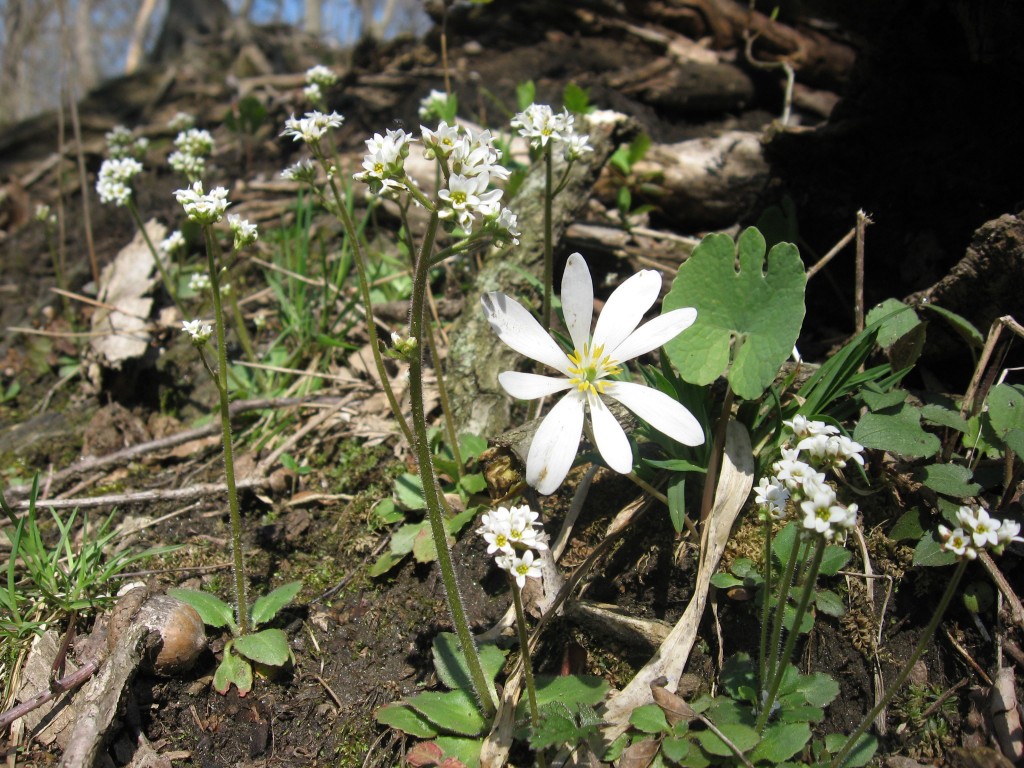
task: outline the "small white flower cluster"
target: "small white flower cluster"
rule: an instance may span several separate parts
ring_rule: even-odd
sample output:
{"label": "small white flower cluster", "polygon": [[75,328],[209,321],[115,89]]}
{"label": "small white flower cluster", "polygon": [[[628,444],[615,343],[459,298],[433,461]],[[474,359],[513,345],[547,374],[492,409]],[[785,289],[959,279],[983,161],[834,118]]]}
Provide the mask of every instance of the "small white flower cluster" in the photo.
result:
{"label": "small white flower cluster", "polygon": [[281,176],[288,180],[313,185],[316,180],[316,168],[312,161],[308,158],[304,158],[282,171]]}
{"label": "small white flower cluster", "polygon": [[205,171],[205,159],[213,153],[214,141],[212,136],[207,130],[188,128],[178,134],[174,142],[176,150],[169,155],[168,161],[173,170],[184,175],[191,181],[199,180]]}
{"label": "small white flower cluster", "polygon": [[537,148],[546,147],[548,142],[563,145],[563,156],[568,160],[575,160],[594,150],[588,143],[589,134],[576,134],[574,127],[574,116],[565,109],[560,113],[555,113],[550,106],[534,103],[518,114],[511,120],[511,127],[518,128],[521,136],[529,139],[532,147]]}
{"label": "small white flower cluster", "polygon": [[500,206],[502,189],[487,189],[493,180],[506,180],[510,175],[509,170],[499,163],[503,154],[495,145],[495,140],[489,130],[474,131],[442,121],[435,130],[420,126],[427,159],[439,158],[445,162],[449,170],[447,187],[438,191],[438,196],[445,206],[439,211],[440,218],[452,226],[457,226],[467,232],[472,231],[478,217],[482,218],[486,229],[491,230],[499,241],[510,241],[517,245],[519,232],[515,215]]}
{"label": "small white flower cluster", "polygon": [[199,319],[195,319],[191,321],[182,321],[182,332],[188,334],[195,345],[200,346],[204,345],[211,337],[213,333],[213,329],[211,325],[205,324]]}
{"label": "small white flower cluster", "polygon": [[538,521],[539,514],[526,505],[511,508],[499,507],[481,516],[482,526],[476,530],[488,544],[487,553],[495,555],[495,563],[514,578],[519,588],[523,588],[527,578],[539,578],[541,574],[537,552],[548,549],[547,537]]}
{"label": "small white flower cluster", "polygon": [[238,250],[255,242],[258,238],[257,226],[238,216],[233,214],[228,214],[228,223],[234,237],[233,248]]}
{"label": "small white flower cluster", "polygon": [[323,89],[331,87],[337,82],[338,78],[334,72],[325,66],[321,65],[316,65],[306,71],[305,76],[306,86],[304,89],[304,94],[307,99],[316,105],[323,105]]}
{"label": "small white flower cluster", "polygon": [[144,137],[135,138],[130,130],[122,125],[118,125],[105,134],[109,157],[116,159],[132,157],[137,159],[142,158],[149,146],[149,139]]}
{"label": "small white flower cluster", "polygon": [[211,280],[209,274],[202,272],[197,272],[190,275],[189,284],[189,290],[196,294],[202,293],[211,288]]}
{"label": "small white flower cluster", "polygon": [[142,164],[133,158],[112,158],[104,160],[99,171],[96,189],[102,203],[112,203],[117,206],[122,206],[128,203],[132,196],[131,180],[143,170]]}
{"label": "small white flower cluster", "polygon": [[404,167],[405,159],[409,156],[410,145],[414,138],[402,129],[386,131],[385,135],[376,134],[365,142],[368,151],[363,160],[363,170],[352,177],[356,180],[366,183],[374,194],[395,192],[408,188]]}
{"label": "small white flower cluster", "polygon": [[191,115],[185,112],[179,111],[168,121],[167,126],[171,131],[178,132],[185,131],[195,126],[195,118]]}
{"label": "small white flower cluster", "polygon": [[56,224],[56,215],[51,210],[51,206],[40,202],[35,209],[34,218],[38,221],[50,226]]}
{"label": "small white flower cluster", "polygon": [[994,519],[983,506],[976,510],[962,505],[957,512],[958,527],[951,530],[943,524],[938,527],[942,549],[954,553],[959,557],[971,560],[976,559],[979,550],[988,549],[1000,555],[1009,543],[1024,541],[1020,535],[1021,525],[1015,521]]}
{"label": "small white flower cluster", "polygon": [[435,90],[431,90],[429,94],[420,101],[418,113],[421,120],[440,120],[444,118],[449,104],[449,96],[443,91]]}
{"label": "small white flower cluster", "polygon": [[227,189],[223,187],[215,187],[209,194],[204,194],[202,181],[194,181],[190,187],[176,191],[175,196],[177,200],[183,207],[189,219],[202,224],[210,224],[221,221],[227,208],[231,204],[227,200]]}
{"label": "small white flower cluster", "polygon": [[[755,501],[765,515],[782,522],[789,517],[790,501],[803,515],[802,525],[806,536],[822,535],[826,540],[845,541],[846,533],[856,525],[858,509],[856,503],[845,506],[839,502],[832,486],[827,483],[825,471],[844,467],[851,460],[863,465],[862,446],[839,433],[838,428],[819,421],[810,421],[801,415],[783,422],[793,434],[793,439],[782,446],[782,458],[772,465],[772,476],[761,478],[755,493]],[[796,447],[789,447],[792,441],[796,442]]]}
{"label": "small white flower cluster", "polygon": [[337,128],[342,125],[344,118],[336,112],[326,114],[319,111],[307,112],[303,118],[296,118],[293,114],[285,123],[285,131],[280,135],[290,136],[297,141],[301,140],[310,145],[317,145],[329,129]]}
{"label": "small white flower cluster", "polygon": [[183,235],[180,230],[175,230],[167,237],[160,242],[160,249],[165,255],[172,256],[186,248],[187,243]]}

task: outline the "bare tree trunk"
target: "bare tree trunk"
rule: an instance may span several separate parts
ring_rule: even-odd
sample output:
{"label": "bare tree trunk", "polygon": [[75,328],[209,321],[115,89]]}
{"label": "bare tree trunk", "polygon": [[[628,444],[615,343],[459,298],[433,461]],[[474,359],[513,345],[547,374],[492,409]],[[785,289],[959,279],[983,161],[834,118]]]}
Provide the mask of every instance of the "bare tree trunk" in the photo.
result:
{"label": "bare tree trunk", "polygon": [[77,70],[77,83],[82,92],[87,91],[97,84],[100,78],[98,65],[96,57],[96,47],[97,37],[92,18],[94,0],[78,0],[75,12],[75,29],[74,42],[75,62]]}
{"label": "bare tree trunk", "polygon": [[249,21],[252,11],[254,0],[244,0],[238,12],[238,17],[245,21]]}
{"label": "bare tree trunk", "polygon": [[229,26],[232,18],[230,10],[223,0],[174,0],[168,4],[168,10],[152,59],[157,62],[165,62],[173,59],[183,50],[187,43],[205,35],[222,34]]}
{"label": "bare tree trunk", "polygon": [[318,36],[322,33],[322,7],[321,0],[305,0],[304,5],[304,18],[303,25],[304,31],[311,35]]}
{"label": "bare tree trunk", "polygon": [[[125,63],[125,73],[129,74],[137,70],[143,60],[146,34],[158,0],[143,0],[135,17]],[[84,0],[79,1],[85,4]]]}
{"label": "bare tree trunk", "polygon": [[29,75],[31,68],[28,56],[32,48],[38,44],[43,27],[52,10],[51,3],[36,3],[23,0],[7,0],[3,6],[4,44],[0,58],[0,122],[13,122],[31,113],[36,100],[34,90]]}

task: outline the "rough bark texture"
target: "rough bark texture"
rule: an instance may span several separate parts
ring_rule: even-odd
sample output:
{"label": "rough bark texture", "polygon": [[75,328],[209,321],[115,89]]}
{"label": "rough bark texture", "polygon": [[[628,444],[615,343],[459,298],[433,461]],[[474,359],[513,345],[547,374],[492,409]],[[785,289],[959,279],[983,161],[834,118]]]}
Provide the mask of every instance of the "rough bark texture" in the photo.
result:
{"label": "rough bark texture", "polygon": [[[513,369],[522,364],[522,356],[499,342],[480,309],[480,297],[486,292],[499,291],[527,302],[534,298],[539,307],[540,296],[528,280],[529,275],[540,275],[543,265],[543,208],[544,168],[540,164],[534,168],[509,206],[518,216],[522,233],[520,246],[510,252],[494,251],[487,258],[467,298],[466,311],[450,332],[451,346],[448,358],[448,379],[453,409],[459,430],[494,436],[508,427],[511,400],[500,387],[496,378],[501,371]],[[566,228],[585,205],[602,167],[618,145],[634,130],[632,122],[622,114],[601,112],[593,114],[587,128],[595,152],[575,164],[567,187],[555,198],[553,212],[554,243],[558,242]],[[560,178],[561,162],[555,162],[555,179]]]}

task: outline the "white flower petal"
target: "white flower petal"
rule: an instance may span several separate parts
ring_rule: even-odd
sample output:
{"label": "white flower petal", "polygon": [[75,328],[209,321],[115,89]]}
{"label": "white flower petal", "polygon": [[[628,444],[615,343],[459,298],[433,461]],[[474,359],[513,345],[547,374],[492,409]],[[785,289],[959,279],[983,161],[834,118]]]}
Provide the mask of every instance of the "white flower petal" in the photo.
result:
{"label": "white flower petal", "polygon": [[599,316],[593,337],[595,346],[604,346],[606,352],[619,346],[637,327],[645,314],[657,299],[661,289],[662,281],[660,273],[652,270],[642,270],[626,280],[612,293]]}
{"label": "white flower petal", "polygon": [[547,495],[557,490],[571,467],[575,458],[584,421],[584,400],[577,393],[571,392],[560,400],[543,420],[535,435],[528,453],[526,479],[540,494]]}
{"label": "white flower petal", "polygon": [[614,381],[608,384],[604,392],[620,402],[653,427],[669,437],[685,445],[694,446],[703,444],[705,440],[704,432],[698,420],[680,403],[664,393],[648,387],[628,382]]}
{"label": "white flower petal", "polygon": [[564,352],[527,309],[512,298],[498,292],[483,294],[481,301],[487,318],[492,328],[503,342],[517,352],[551,367],[568,375],[569,362]]}
{"label": "white flower petal", "polygon": [[610,468],[621,474],[627,474],[631,472],[633,467],[633,455],[629,441],[623,429],[602,400],[597,396],[592,394],[588,399],[595,442],[602,457]]}
{"label": "white flower petal", "polygon": [[605,349],[610,357],[620,363],[634,358],[658,348],[692,325],[698,313],[695,308],[678,308],[655,318],[639,327],[614,349]]}
{"label": "white flower petal", "polygon": [[556,378],[535,374],[513,371],[507,371],[499,374],[498,379],[501,385],[509,395],[517,399],[530,400],[550,395],[568,389],[573,386],[567,378]]}
{"label": "white flower petal", "polygon": [[594,301],[592,277],[585,261],[579,253],[573,253],[568,260],[563,275],[561,287],[561,300],[566,324],[576,350],[582,351],[584,344],[589,343]]}

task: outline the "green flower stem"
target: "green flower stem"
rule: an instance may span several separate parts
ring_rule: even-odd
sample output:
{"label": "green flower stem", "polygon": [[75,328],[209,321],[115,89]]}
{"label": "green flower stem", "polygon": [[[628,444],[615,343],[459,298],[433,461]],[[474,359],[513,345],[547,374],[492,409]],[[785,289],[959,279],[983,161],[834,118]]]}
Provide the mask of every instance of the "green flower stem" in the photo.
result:
{"label": "green flower stem", "polygon": [[[536,697],[536,688],[532,670],[532,665],[529,647],[529,635],[520,590],[515,580],[510,573],[509,577],[515,610],[520,649],[530,711],[531,724],[535,730],[539,724],[539,715]],[[542,753],[539,749],[536,754],[537,765],[544,768],[545,761]]]}
{"label": "green flower stem", "polygon": [[437,374],[436,379],[439,398],[449,443],[457,468],[458,475],[460,479],[465,475],[465,469],[451,411],[445,380],[440,367],[440,359],[433,326],[428,325],[425,332],[431,357],[437,367]]}
{"label": "green flower stem", "polygon": [[[381,385],[394,415],[409,445],[414,445],[414,436],[402,412],[389,380],[380,350],[380,344],[372,311],[372,304],[366,268],[366,256],[362,248],[354,222],[349,214],[337,185],[334,175],[329,174],[329,182],[340,220],[352,246],[360,293],[364,307],[370,348]],[[317,159],[326,167],[326,160],[320,155]]]}
{"label": "green flower stem", "polygon": [[217,354],[217,372],[216,381],[219,394],[223,450],[228,495],[232,551],[234,571],[237,620],[240,635],[249,634],[249,618],[244,560],[242,548],[242,529],[234,469],[227,375],[228,369],[224,315],[220,290],[219,267],[219,248],[211,225],[204,225],[203,229],[205,237],[209,272],[213,299]]}
{"label": "green flower stem", "polygon": [[705,522],[713,506],[717,477],[722,455],[724,453],[727,427],[728,422],[731,416],[732,405],[734,398],[734,394],[730,385],[726,390],[719,419],[715,429],[714,437],[709,456],[709,463],[705,477],[705,482],[701,505],[700,521]]}
{"label": "green flower stem", "polygon": [[429,288],[429,254],[432,250],[439,220],[436,210],[431,216],[414,272],[410,324],[410,335],[418,341],[419,354],[411,356],[409,378],[413,428],[416,438],[413,443],[416,452],[431,532],[437,554],[438,562],[453,623],[468,666],[473,687],[485,717],[489,719],[496,712],[461,599],[446,535],[441,502],[433,466],[426,423],[423,386],[423,348],[425,316],[425,296]]}
{"label": "green flower stem", "polygon": [[[229,284],[228,295],[236,332],[246,358],[250,363],[259,364],[259,360],[256,355],[255,350],[241,311],[234,286]],[[262,389],[265,388],[266,378],[266,372],[259,367],[253,369]]]}
{"label": "green flower stem", "polygon": [[772,527],[772,519],[766,507],[761,509],[765,515],[764,538],[763,568],[764,578],[762,588],[762,602],[761,631],[759,653],[759,664],[758,691],[764,691],[768,676],[768,666],[767,662],[770,606],[770,597],[772,593],[771,578],[773,567],[771,553]]}
{"label": "green flower stem", "polygon": [[544,227],[544,258],[542,324],[546,330],[550,330],[552,318],[553,259],[553,153],[550,141],[544,150],[545,172]]}
{"label": "green flower stem", "polygon": [[[783,574],[779,582],[779,593],[771,626],[771,636],[766,647],[767,652],[765,672],[760,681],[760,689],[762,693],[767,690],[769,682],[774,675],[779,661],[777,654],[782,645],[781,637],[784,621],[785,608],[788,603],[789,593],[792,586],[801,547],[798,542],[794,542],[792,549]],[[766,573],[770,571],[771,556],[770,539],[769,535],[769,542],[765,548],[769,558],[766,567]],[[770,605],[770,592],[764,591],[766,606]]]}
{"label": "green flower stem", "polygon": [[796,610],[792,629],[787,635],[785,646],[773,674],[767,696],[762,703],[755,730],[763,733],[775,702],[788,662],[793,653],[799,633],[799,628],[813,595],[817,576],[825,549],[825,537],[819,534],[816,542],[811,564],[805,575],[805,581]]}
{"label": "green flower stem", "polygon": [[841,768],[850,752],[878,715],[903,685],[917,661],[921,658],[929,641],[933,638],[938,626],[946,611],[953,595],[956,591],[969,562],[965,557],[958,562],[957,567],[933,613],[931,620],[923,632],[913,652],[904,664],[896,678],[887,688],[880,701],[867,713],[853,733],[848,737],[844,745],[830,763],[831,768]]}
{"label": "green flower stem", "polygon": [[177,291],[165,267],[158,251],[152,242],[132,198],[128,198],[126,205],[154,259],[164,285],[174,304],[184,319],[185,313],[177,295]]}

